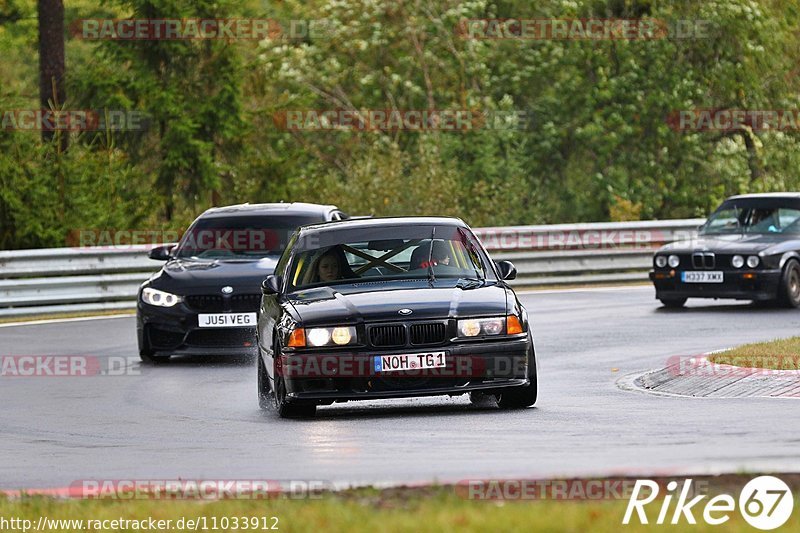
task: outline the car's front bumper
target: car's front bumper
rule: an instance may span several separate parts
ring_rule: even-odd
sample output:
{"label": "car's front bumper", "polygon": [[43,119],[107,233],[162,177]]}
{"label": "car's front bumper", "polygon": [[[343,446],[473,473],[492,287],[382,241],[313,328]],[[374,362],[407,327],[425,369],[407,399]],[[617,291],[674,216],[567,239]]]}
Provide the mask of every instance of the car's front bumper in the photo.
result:
{"label": "car's front bumper", "polygon": [[[482,391],[524,386],[529,383],[528,363],[533,360],[533,348],[526,334],[517,338],[500,341],[456,343],[436,347],[383,350],[369,349],[332,353],[304,353],[284,354],[280,368],[287,388],[287,398],[292,401],[322,403],[341,401],[441,395],[457,395],[472,391]],[[376,372],[374,366],[375,358],[384,355],[414,354],[444,352],[447,363],[443,368],[394,372]]]}
{"label": "car's front bumper", "polygon": [[140,301],[137,308],[137,334],[140,347],[146,346],[155,353],[197,355],[211,354],[220,355],[251,355],[256,353],[256,327],[214,328],[198,328],[198,313],[191,310],[182,304],[169,308],[156,307],[144,304]]}
{"label": "car's front bumper", "polygon": [[779,268],[774,270],[749,270],[723,271],[723,283],[686,283],[682,281],[681,270],[674,271],[674,275],[670,276],[670,271],[659,270],[650,272],[650,280],[654,283],[657,299],[706,298],[714,298],[765,301],[777,298],[782,272]]}

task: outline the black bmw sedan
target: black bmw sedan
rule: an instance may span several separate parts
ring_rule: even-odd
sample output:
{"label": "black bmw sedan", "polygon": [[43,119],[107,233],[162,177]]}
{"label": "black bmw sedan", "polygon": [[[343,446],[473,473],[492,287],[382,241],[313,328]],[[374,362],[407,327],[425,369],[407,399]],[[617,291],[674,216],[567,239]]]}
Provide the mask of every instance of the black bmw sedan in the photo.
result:
{"label": "black bmw sedan", "polygon": [[275,204],[247,204],[209,209],[194,221],[178,243],[154,248],[149,258],[166,261],[165,265],[139,288],[137,307],[137,333],[140,358],[146,362],[166,361],[172,354],[231,354],[254,353],[256,314],[261,298],[261,282],[272,272],[291,235],[297,227],[305,224],[348,218],[334,206],[297,203]]}
{"label": "black bmw sedan", "polygon": [[649,275],[656,288],[656,296],[666,307],[682,307],[688,298],[724,298],[759,301],[776,301],[788,307],[800,307],[800,193],[770,193],[734,196],[728,199],[714,212],[700,229],[698,239],[675,242],[661,248],[654,256],[654,269]]}
{"label": "black bmw sedan", "polygon": [[281,417],[312,416],[317,406],[341,401],[471,393],[472,400],[496,402],[502,408],[521,408],[535,404],[538,390],[536,358],[527,313],[508,284],[517,274],[511,262],[493,262],[467,225],[454,218],[403,217],[336,222],[304,226],[293,235],[274,272],[263,282],[263,297],[258,316],[258,395],[261,408],[275,408]]}

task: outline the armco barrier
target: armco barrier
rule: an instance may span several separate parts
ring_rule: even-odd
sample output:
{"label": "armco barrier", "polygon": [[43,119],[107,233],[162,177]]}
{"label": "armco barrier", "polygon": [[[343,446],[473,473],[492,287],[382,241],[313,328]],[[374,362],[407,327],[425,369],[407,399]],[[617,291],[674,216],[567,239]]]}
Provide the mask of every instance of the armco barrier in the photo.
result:
{"label": "armco barrier", "polygon": [[[693,237],[703,219],[482,228],[474,230],[495,260],[510,260],[518,269],[517,286],[532,286],[644,281],[651,264],[653,250],[665,243],[680,239]],[[138,286],[163,264],[146,257],[150,246],[68,248],[10,251],[0,251],[0,317],[41,315],[53,313],[134,309]]]}

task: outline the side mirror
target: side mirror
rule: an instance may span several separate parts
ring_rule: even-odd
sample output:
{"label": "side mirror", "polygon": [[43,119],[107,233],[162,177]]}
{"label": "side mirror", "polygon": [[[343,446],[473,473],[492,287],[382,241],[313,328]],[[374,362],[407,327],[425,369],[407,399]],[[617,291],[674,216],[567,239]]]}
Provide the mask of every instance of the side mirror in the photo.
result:
{"label": "side mirror", "polygon": [[168,244],[151,249],[148,255],[150,259],[164,261],[166,261],[172,258],[172,252],[176,245],[174,244]]}
{"label": "side mirror", "polygon": [[508,281],[516,279],[517,275],[517,271],[514,265],[509,261],[500,261],[495,263],[496,266],[501,279]]}
{"label": "side mirror", "polygon": [[268,277],[263,280],[261,286],[263,295],[279,294],[280,284],[277,276],[273,275],[269,275]]}

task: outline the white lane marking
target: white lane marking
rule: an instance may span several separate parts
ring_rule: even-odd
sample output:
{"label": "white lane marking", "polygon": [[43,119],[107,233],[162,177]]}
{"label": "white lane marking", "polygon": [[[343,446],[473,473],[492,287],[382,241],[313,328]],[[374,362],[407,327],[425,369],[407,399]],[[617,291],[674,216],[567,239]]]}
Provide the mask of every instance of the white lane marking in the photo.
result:
{"label": "white lane marking", "polygon": [[514,291],[518,294],[530,295],[537,294],[577,293],[584,292],[615,292],[637,290],[654,290],[654,287],[650,285],[630,285],[632,286],[608,287],[573,288],[567,289],[550,289],[540,290],[532,289],[521,291]]}
{"label": "white lane marking", "polygon": [[114,319],[135,317],[136,313],[125,313],[127,314],[95,316],[56,319],[36,320],[4,323],[0,324],[0,328],[47,324],[97,320]]}

